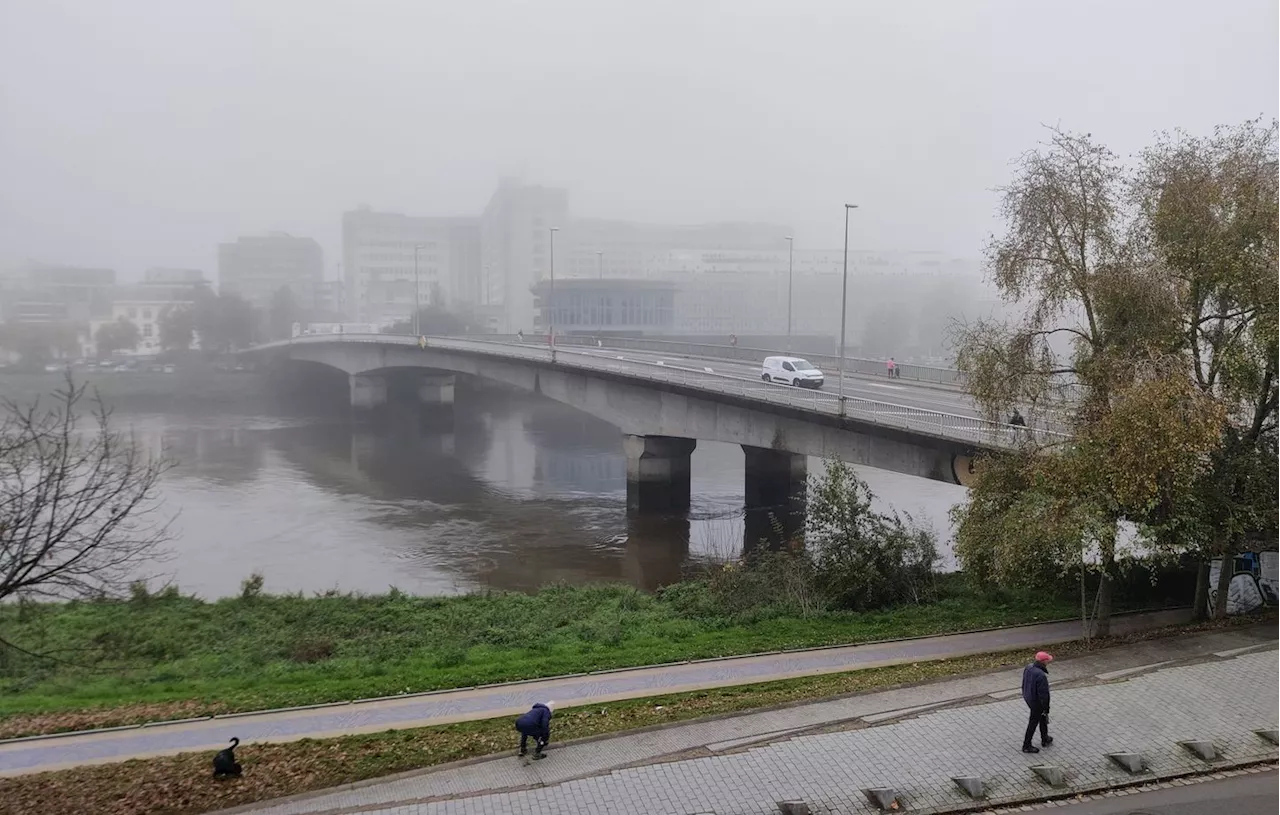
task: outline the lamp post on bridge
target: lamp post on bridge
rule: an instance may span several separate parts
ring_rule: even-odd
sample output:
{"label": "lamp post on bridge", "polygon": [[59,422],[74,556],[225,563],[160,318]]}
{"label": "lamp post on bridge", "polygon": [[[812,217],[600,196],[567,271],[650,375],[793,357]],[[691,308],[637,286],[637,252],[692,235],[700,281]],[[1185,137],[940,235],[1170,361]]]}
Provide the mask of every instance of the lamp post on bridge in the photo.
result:
{"label": "lamp post on bridge", "polygon": [[843,264],[841,310],[841,329],[840,336],[838,390],[839,410],[841,417],[846,414],[846,404],[843,389],[845,361],[846,322],[847,304],[848,248],[849,213],[851,209],[856,209],[858,205],[845,203],[845,212]]}
{"label": "lamp post on bridge", "polygon": [[[603,287],[601,284],[600,291],[597,296],[599,301],[598,308],[598,334],[602,334],[604,322],[604,304]],[[598,279],[602,285],[603,277],[603,256],[604,252],[599,249],[596,253],[598,257]]]}
{"label": "lamp post on bridge", "polygon": [[792,305],[793,283],[793,251],[794,245],[793,236],[788,235],[785,239],[788,243],[788,253],[789,257],[788,270],[788,296],[787,300],[788,304],[787,317],[787,338],[786,351],[790,354],[792,347]]}
{"label": "lamp post on bridge", "polygon": [[422,244],[415,244],[414,249],[414,307],[412,320],[413,332],[415,337],[421,336],[420,325],[420,302],[419,251],[424,248]]}
{"label": "lamp post on bridge", "polygon": [[560,231],[558,227],[549,227],[550,237],[550,305],[549,338],[552,362],[555,362],[555,317],[557,306],[555,295],[554,241],[556,232]]}

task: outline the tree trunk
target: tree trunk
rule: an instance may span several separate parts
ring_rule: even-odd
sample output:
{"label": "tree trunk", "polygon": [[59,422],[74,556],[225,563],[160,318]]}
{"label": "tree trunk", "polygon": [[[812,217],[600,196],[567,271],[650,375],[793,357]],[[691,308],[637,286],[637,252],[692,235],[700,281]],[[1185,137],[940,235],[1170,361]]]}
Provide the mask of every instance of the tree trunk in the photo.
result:
{"label": "tree trunk", "polygon": [[1110,636],[1113,599],[1114,576],[1116,571],[1115,550],[1117,528],[1114,524],[1111,528],[1109,539],[1101,541],[1100,550],[1101,567],[1096,604],[1094,635],[1099,638],[1106,638]]}
{"label": "tree trunk", "polygon": [[1105,565],[1100,577],[1097,597],[1096,616],[1094,633],[1097,638],[1108,638],[1111,633],[1111,618],[1113,602],[1113,581],[1109,567]]}
{"label": "tree trunk", "polygon": [[[1224,552],[1221,557],[1222,561],[1217,583],[1217,590],[1212,615],[1213,619],[1224,619],[1227,615],[1227,601],[1229,588],[1234,568],[1234,555],[1229,555]],[[1223,550],[1227,549],[1224,545]]]}
{"label": "tree trunk", "polygon": [[1196,575],[1196,584],[1194,589],[1193,608],[1193,620],[1202,621],[1208,618],[1210,610],[1208,606],[1209,590],[1210,563],[1206,561],[1201,561],[1198,566]]}

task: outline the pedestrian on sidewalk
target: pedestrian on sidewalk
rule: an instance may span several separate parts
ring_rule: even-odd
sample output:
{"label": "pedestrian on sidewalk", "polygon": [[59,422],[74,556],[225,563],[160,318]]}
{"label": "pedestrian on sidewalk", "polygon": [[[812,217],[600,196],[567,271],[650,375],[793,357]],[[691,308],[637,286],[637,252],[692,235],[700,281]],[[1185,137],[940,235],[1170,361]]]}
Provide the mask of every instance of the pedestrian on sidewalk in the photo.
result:
{"label": "pedestrian on sidewalk", "polygon": [[1035,661],[1024,668],[1022,680],[1022,695],[1029,708],[1029,720],[1024,737],[1022,753],[1037,753],[1041,750],[1032,744],[1032,739],[1037,728],[1039,729],[1042,747],[1049,747],[1054,741],[1048,734],[1048,718],[1050,707],[1050,687],[1047,672],[1047,666],[1053,659],[1053,655],[1041,650],[1035,656]]}
{"label": "pedestrian on sidewalk", "polygon": [[521,735],[518,755],[524,757],[527,752],[527,740],[531,738],[535,739],[535,746],[534,759],[541,759],[545,757],[543,750],[549,742],[550,730],[550,722],[555,703],[551,701],[545,703],[535,703],[530,710],[516,719],[515,728]]}

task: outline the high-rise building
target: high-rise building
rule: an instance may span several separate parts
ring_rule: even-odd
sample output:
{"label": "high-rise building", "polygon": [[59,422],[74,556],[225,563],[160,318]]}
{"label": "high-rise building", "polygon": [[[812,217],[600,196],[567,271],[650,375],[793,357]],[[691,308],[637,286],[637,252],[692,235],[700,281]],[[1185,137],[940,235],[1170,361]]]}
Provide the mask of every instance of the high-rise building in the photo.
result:
{"label": "high-rise building", "polygon": [[347,290],[347,312],[358,322],[385,325],[410,318],[416,306],[447,305],[455,301],[474,302],[480,275],[480,219],[469,217],[423,217],[377,211],[363,207],[343,215],[343,267]]}
{"label": "high-rise building", "polygon": [[[482,304],[500,308],[500,330],[507,333],[533,330],[535,314],[535,299],[532,287],[551,274],[552,250],[551,228],[564,229],[568,218],[568,191],[563,189],[524,185],[505,179],[491,198],[481,218]],[[561,235],[556,234],[557,264],[566,256],[558,253],[567,247]]]}
{"label": "high-rise building", "polygon": [[258,309],[269,309],[276,292],[285,287],[292,291],[295,303],[302,309],[313,308],[315,289],[323,280],[323,251],[314,239],[275,232],[260,236],[241,236],[236,242],[219,244],[219,292],[226,294],[236,294]]}

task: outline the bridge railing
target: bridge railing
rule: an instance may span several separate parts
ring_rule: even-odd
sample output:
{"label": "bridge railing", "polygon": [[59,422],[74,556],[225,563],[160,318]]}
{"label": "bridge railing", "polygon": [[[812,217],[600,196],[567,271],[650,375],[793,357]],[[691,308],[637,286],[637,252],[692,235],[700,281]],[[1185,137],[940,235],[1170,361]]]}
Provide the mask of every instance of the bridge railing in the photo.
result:
{"label": "bridge railing", "polygon": [[[1047,428],[1017,427],[999,422],[859,397],[843,396],[823,390],[806,389],[710,370],[691,361],[686,365],[613,358],[574,347],[553,349],[538,341],[514,342],[485,338],[427,337],[428,347],[443,350],[455,350],[508,358],[547,362],[567,367],[616,373],[628,377],[681,385],[689,388],[727,394],[810,410],[820,413],[854,418],[874,424],[986,446],[1011,447],[1029,439],[1044,444],[1067,441],[1070,436]],[[302,337],[262,345],[259,349],[314,343],[355,342],[415,346],[419,341],[412,336],[377,334],[346,334]]]}
{"label": "bridge railing", "polygon": [[[759,363],[768,355],[793,355],[812,361],[825,371],[834,372],[839,370],[841,361],[839,355],[821,354],[719,344],[684,342],[647,338],[601,337],[605,347],[662,353],[671,355],[710,358]],[[963,375],[956,370],[896,362],[895,377],[902,379],[924,383],[962,387],[964,383]],[[846,373],[887,377],[887,361],[845,356],[843,363]],[[556,343],[560,346],[581,345],[594,346],[597,338],[581,335],[557,336]],[[547,341],[544,336],[539,338],[540,343]]]}

